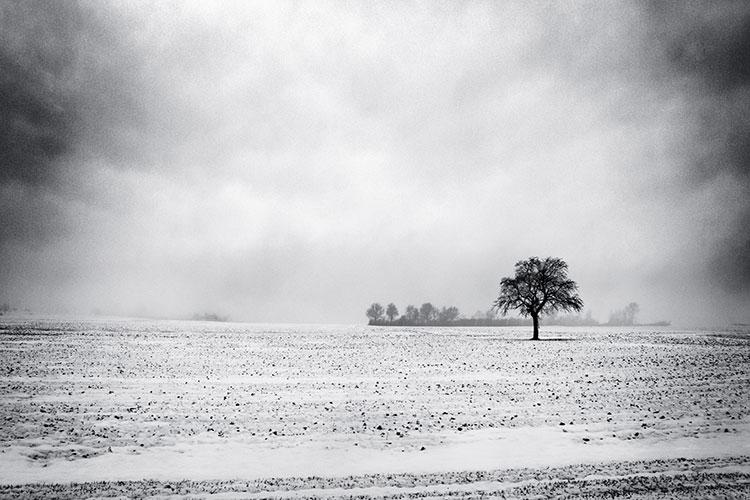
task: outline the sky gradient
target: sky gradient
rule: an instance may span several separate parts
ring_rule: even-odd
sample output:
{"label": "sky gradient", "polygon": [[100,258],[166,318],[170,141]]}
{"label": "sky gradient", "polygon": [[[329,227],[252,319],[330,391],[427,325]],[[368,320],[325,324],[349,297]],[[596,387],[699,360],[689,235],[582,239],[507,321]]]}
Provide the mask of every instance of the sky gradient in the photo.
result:
{"label": "sky gradient", "polygon": [[631,301],[640,303],[642,321],[667,320],[685,327],[750,322],[750,10],[748,2],[157,2],[3,2],[0,7],[0,300],[34,310],[181,317],[205,311],[258,322],[364,322],[369,303],[457,305],[466,314],[491,307],[501,277],[512,274],[514,262],[533,255],[566,259],[586,306],[599,321]]}

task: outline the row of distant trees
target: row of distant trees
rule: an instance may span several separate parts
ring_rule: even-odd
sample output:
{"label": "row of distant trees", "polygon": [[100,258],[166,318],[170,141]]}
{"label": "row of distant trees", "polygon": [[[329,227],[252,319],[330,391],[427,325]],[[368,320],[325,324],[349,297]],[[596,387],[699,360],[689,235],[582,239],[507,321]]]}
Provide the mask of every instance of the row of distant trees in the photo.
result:
{"label": "row of distant trees", "polygon": [[[448,306],[438,307],[429,302],[424,303],[419,307],[409,304],[401,315],[398,308],[392,301],[384,307],[379,303],[373,303],[366,311],[369,325],[420,326],[528,326],[532,325],[532,320],[528,318],[498,317],[496,311],[492,309],[485,311],[478,310],[470,317],[464,316],[456,306]],[[548,318],[552,324],[576,326],[593,325],[600,324],[591,317],[591,311],[585,317],[569,315],[561,316],[551,314]]]}
{"label": "row of distant trees", "polygon": [[[366,310],[369,325],[418,326],[528,326],[532,325],[532,318],[499,318],[495,310],[491,309],[484,311],[479,310],[470,317],[463,316],[457,307],[453,306],[443,307],[437,307],[429,302],[424,303],[419,308],[409,304],[401,315],[398,308],[392,301],[384,307],[379,303],[374,303]],[[545,315],[544,319],[546,324],[564,326],[630,326],[637,325],[636,316],[640,310],[638,303],[632,302],[623,308],[611,312],[607,323],[601,323],[592,317],[592,312],[588,311],[585,315],[573,314],[565,314],[561,315],[556,313]],[[670,322],[662,321],[650,325],[668,325]]]}
{"label": "row of distant trees", "polygon": [[605,325],[614,326],[632,326],[636,325],[641,326],[669,326],[671,321],[659,321],[651,323],[638,323],[636,317],[640,310],[639,304],[632,302],[623,308],[611,312],[608,321]]}
{"label": "row of distant trees", "polygon": [[225,322],[229,321],[229,316],[221,316],[215,313],[204,313],[200,314],[196,313],[190,318],[194,321],[208,321],[221,322]]}
{"label": "row of distant trees", "polygon": [[366,314],[369,320],[369,325],[443,325],[450,324],[458,319],[460,315],[458,308],[453,306],[439,308],[428,302],[424,303],[418,308],[413,305],[408,305],[401,316],[397,307],[392,301],[384,308],[380,303],[374,303],[367,309]]}

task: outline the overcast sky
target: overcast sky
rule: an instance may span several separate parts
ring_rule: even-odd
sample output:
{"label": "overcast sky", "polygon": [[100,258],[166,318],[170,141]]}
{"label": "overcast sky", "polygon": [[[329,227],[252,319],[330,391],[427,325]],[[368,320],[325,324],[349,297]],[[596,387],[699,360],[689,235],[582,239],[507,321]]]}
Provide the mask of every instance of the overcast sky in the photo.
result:
{"label": "overcast sky", "polygon": [[364,322],[369,303],[457,305],[466,314],[491,306],[501,277],[512,274],[514,262],[533,255],[565,258],[587,308],[600,320],[632,300],[641,304],[641,321],[667,319],[678,325],[719,325],[750,320],[750,9],[748,2],[285,2],[44,2],[2,0],[0,24],[0,300],[36,310],[181,317],[211,311],[239,320],[286,322]]}

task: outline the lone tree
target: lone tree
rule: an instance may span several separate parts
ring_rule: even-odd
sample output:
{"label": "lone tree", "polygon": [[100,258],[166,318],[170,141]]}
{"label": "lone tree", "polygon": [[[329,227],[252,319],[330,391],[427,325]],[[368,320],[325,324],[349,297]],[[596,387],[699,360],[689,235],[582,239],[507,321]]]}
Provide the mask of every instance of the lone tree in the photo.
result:
{"label": "lone tree", "polygon": [[386,315],[388,318],[389,322],[393,322],[394,318],[396,318],[399,314],[398,310],[395,304],[390,302],[387,306],[386,311]]}
{"label": "lone tree", "polygon": [[378,303],[374,303],[367,309],[366,314],[369,319],[371,324],[376,323],[382,319],[384,311],[383,307]]}
{"label": "lone tree", "polygon": [[523,317],[531,316],[533,323],[533,335],[532,340],[539,340],[539,317],[543,314],[549,314],[559,311],[580,311],[583,305],[583,300],[577,295],[577,284],[567,277],[568,266],[562,259],[549,257],[541,260],[537,257],[532,257],[527,260],[522,260],[515,264],[515,278],[506,277],[501,280],[499,295],[492,306],[505,316],[509,310],[518,310]]}

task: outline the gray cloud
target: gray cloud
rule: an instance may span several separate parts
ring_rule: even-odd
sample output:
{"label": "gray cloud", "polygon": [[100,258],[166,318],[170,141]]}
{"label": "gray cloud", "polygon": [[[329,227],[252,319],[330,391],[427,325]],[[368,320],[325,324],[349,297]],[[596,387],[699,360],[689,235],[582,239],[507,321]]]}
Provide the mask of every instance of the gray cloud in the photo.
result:
{"label": "gray cloud", "polygon": [[713,254],[707,258],[707,278],[730,292],[750,294],[750,170],[750,8],[745,2],[721,2],[709,5],[692,2],[682,3],[664,3],[654,2],[650,7],[656,46],[662,50],[666,60],[663,69],[674,72],[674,78],[683,78],[686,94],[693,100],[686,113],[692,126],[684,141],[685,180],[695,189],[700,189],[726,175],[739,185],[739,190],[744,199],[738,204],[717,201],[719,211],[731,206],[724,214],[731,222],[731,233],[714,241],[712,246]]}
{"label": "gray cloud", "polygon": [[0,182],[16,181],[37,185],[47,182],[52,178],[56,162],[65,154],[70,152],[77,137],[77,111],[71,93],[66,87],[71,78],[71,69],[75,62],[75,34],[80,23],[80,15],[71,3],[58,6],[42,2],[6,2],[1,6],[2,31],[0,47],[0,65],[2,72],[0,83],[0,114],[2,121],[0,128]]}

